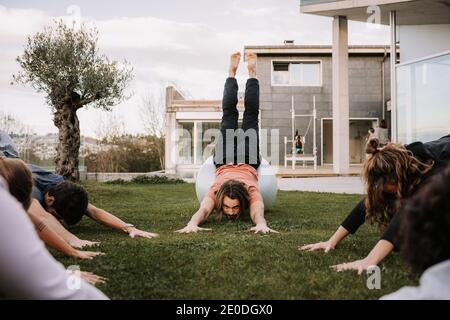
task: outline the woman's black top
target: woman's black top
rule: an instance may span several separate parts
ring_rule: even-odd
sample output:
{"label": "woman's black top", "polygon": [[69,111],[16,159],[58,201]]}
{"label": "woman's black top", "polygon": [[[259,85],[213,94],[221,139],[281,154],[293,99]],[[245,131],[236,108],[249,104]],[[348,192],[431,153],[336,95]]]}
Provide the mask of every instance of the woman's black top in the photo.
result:
{"label": "woman's black top", "polygon": [[[419,142],[415,142],[405,146],[406,148],[411,151],[416,158],[422,161],[433,160],[434,164],[433,169],[426,174],[418,185],[414,189],[413,193],[418,191],[422,187],[435,175],[440,173],[450,162],[450,134],[437,140],[425,143]],[[364,199],[358,203],[342,223],[341,226],[345,228],[351,234],[355,233],[360,226],[365,222],[366,213]],[[394,245],[395,249],[399,250],[399,242],[396,236],[400,219],[400,214],[395,214],[392,219],[381,238],[390,242]]]}

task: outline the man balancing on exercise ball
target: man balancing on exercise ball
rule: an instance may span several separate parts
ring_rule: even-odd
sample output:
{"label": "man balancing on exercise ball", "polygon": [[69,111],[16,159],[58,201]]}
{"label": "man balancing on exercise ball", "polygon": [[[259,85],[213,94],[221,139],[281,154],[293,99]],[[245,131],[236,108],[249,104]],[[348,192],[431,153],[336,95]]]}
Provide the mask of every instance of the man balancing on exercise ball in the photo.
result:
{"label": "man balancing on exercise ball", "polygon": [[256,53],[247,53],[246,58],[249,76],[246,85],[244,104],[245,108],[242,125],[242,129],[238,129],[238,119],[239,113],[237,109],[238,97],[238,85],[235,77],[241,56],[239,51],[231,55],[229,72],[229,76],[226,80],[222,103],[223,115],[220,128],[221,133],[215,148],[214,157],[214,163],[216,167],[216,179],[201,203],[199,210],[193,216],[185,228],[175,231],[179,233],[190,233],[211,229],[199,227],[208,217],[214,209],[217,211],[219,220],[224,216],[236,220],[247,208],[255,226],[249,230],[259,233],[278,232],[269,228],[264,217],[264,203],[258,188],[258,179],[257,170],[260,164],[258,119],[259,111],[259,83],[256,77]]}

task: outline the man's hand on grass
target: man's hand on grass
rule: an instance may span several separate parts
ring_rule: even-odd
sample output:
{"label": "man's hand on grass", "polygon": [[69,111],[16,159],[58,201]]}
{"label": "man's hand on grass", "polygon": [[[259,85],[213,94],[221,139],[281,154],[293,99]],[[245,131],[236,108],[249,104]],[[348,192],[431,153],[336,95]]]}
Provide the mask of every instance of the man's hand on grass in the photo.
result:
{"label": "man's hand on grass", "polygon": [[340,272],[349,270],[353,270],[357,271],[360,276],[364,270],[365,271],[370,267],[375,265],[371,262],[366,259],[360,259],[362,260],[353,261],[353,262],[336,265],[329,267],[331,268],[335,271]]}
{"label": "man's hand on grass", "polygon": [[72,241],[71,240],[70,244],[72,247],[80,249],[84,247],[98,246],[101,243],[99,242],[95,242],[86,240],[76,239]]}
{"label": "man's hand on grass", "polygon": [[81,278],[87,282],[92,285],[102,284],[106,282],[107,279],[90,272],[81,271],[80,274],[80,278]]}
{"label": "man's hand on grass", "polygon": [[85,260],[91,260],[96,257],[99,256],[105,255],[105,253],[101,252],[84,251],[76,250],[75,249],[74,257],[77,258]]}
{"label": "man's hand on grass", "polygon": [[255,235],[257,233],[261,233],[265,234],[270,233],[279,233],[279,232],[270,228],[265,224],[259,224],[254,227],[251,228],[250,231],[254,231]]}
{"label": "man's hand on grass", "polygon": [[128,229],[128,233],[131,238],[139,237],[146,238],[152,238],[159,237],[159,234],[157,233],[152,233],[144,231],[138,229],[133,227]]}
{"label": "man's hand on grass", "polygon": [[313,251],[324,250],[325,253],[329,253],[328,252],[335,249],[335,245],[329,241],[325,241],[327,242],[321,242],[313,244],[304,245],[304,246],[297,248],[301,251]]}
{"label": "man's hand on grass", "polygon": [[394,245],[390,242],[382,239],[378,241],[378,242],[368,255],[363,259],[355,261],[349,263],[345,263],[333,266],[331,268],[338,272],[349,270],[356,270],[360,274],[372,267],[377,265],[394,249]]}
{"label": "man's hand on grass", "polygon": [[182,234],[187,233],[195,233],[199,231],[210,231],[213,229],[209,228],[202,228],[197,225],[193,224],[188,224],[187,226],[174,232]]}

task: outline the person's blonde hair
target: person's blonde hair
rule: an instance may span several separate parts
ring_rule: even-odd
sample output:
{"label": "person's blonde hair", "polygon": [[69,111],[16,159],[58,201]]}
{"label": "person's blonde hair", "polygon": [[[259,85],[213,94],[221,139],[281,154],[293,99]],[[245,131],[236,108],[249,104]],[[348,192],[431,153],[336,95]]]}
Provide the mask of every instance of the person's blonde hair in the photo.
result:
{"label": "person's blonde hair", "polygon": [[[413,153],[403,146],[398,144],[390,143],[380,149],[378,139],[372,139],[367,143],[366,152],[371,155],[365,162],[363,168],[363,179],[367,187],[367,195],[365,200],[366,214],[366,218],[369,222],[374,223],[382,230],[388,225],[398,208],[398,204],[397,200],[409,197],[416,186],[421,182],[423,175],[430,171],[433,166],[434,162],[426,163],[422,162],[414,157]],[[385,183],[393,183],[396,187],[396,192],[395,197],[390,197],[384,191],[384,187]]]}
{"label": "person's blonde hair", "polygon": [[28,209],[31,203],[31,197],[33,185],[33,179],[31,171],[29,170],[27,166],[22,160],[13,158],[0,157],[0,176],[2,176],[8,185],[9,190],[10,194],[16,198],[22,205],[25,210],[29,210]]}

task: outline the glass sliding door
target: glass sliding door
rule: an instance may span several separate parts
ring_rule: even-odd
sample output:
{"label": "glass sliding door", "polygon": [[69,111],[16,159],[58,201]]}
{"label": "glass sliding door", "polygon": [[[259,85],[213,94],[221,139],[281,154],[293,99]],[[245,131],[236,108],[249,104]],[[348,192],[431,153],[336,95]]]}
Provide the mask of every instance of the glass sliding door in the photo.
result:
{"label": "glass sliding door", "polygon": [[397,90],[398,94],[397,109],[397,114],[398,142],[403,144],[419,141],[425,142],[434,140],[450,133],[450,52],[436,57],[408,64],[399,65],[397,68]]}

